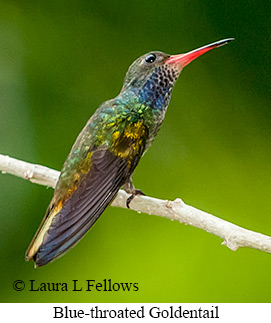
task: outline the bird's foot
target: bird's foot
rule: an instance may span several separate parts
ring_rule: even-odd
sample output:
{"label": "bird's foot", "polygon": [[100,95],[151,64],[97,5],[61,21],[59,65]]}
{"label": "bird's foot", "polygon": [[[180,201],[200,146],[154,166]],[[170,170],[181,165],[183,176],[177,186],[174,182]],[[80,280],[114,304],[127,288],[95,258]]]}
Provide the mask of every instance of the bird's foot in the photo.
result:
{"label": "bird's foot", "polygon": [[123,188],[127,194],[132,194],[128,199],[127,197],[126,204],[127,208],[130,208],[129,205],[136,195],[146,195],[140,190],[135,188],[132,181],[132,176],[129,177],[129,178],[123,186]]}
{"label": "bird's foot", "polygon": [[126,204],[127,208],[131,208],[129,206],[131,202],[134,198],[136,195],[143,195],[143,196],[145,195],[142,191],[138,189],[134,189],[134,191],[133,191],[131,196],[128,198],[127,197]]}

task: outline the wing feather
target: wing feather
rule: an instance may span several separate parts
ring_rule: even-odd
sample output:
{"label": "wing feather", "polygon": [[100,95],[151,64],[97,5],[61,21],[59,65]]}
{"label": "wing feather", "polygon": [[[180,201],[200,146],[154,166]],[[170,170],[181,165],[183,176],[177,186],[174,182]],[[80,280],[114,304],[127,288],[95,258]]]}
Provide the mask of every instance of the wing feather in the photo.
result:
{"label": "wing feather", "polygon": [[[84,145],[91,131],[85,127],[84,134],[80,134],[74,146],[63,167],[60,180],[58,182],[53,199],[45,217],[26,252],[26,259],[35,261],[36,266],[43,266],[64,254],[65,252],[76,244],[94,224],[105,209],[114,198],[122,185],[129,179],[140,159],[144,151],[148,134],[148,129],[142,122],[132,123],[130,122],[121,132],[117,130],[116,135],[112,134],[112,141],[111,145],[96,145],[92,142]],[[86,172],[81,172],[80,161],[82,161],[83,168]],[[76,155],[78,151],[87,154],[78,156]],[[76,180],[77,172],[79,172],[79,181]]]}
{"label": "wing feather", "polygon": [[93,155],[93,165],[88,173],[71,197],[64,203],[62,208],[54,217],[48,229],[44,234],[42,242],[37,251],[33,256],[36,266],[42,266],[59,257],[68,249],[78,242],[97,220],[104,210],[116,195],[119,189],[124,183],[129,173],[129,169],[127,165],[127,160],[118,157],[108,150],[96,150]]}

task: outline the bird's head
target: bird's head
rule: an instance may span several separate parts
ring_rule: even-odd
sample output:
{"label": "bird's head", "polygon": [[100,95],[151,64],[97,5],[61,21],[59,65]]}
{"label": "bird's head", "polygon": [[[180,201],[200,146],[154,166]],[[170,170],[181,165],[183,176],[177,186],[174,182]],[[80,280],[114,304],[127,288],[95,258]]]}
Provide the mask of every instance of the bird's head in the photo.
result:
{"label": "bird's head", "polygon": [[156,51],[151,52],[144,55],[135,60],[129,68],[124,81],[122,91],[129,90],[135,91],[139,97],[141,102],[150,106],[155,109],[162,109],[168,105],[172,89],[182,70],[182,69],[192,61],[203,54],[217,47],[219,47],[233,40],[232,38],[216,42],[194,50],[184,54],[173,55],[169,55],[162,52]]}

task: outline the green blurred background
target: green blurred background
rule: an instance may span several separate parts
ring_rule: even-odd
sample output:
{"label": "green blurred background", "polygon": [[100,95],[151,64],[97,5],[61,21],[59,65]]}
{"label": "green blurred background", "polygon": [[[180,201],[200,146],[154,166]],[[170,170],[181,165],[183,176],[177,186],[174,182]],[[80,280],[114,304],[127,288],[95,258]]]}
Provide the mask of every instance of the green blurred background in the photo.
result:
{"label": "green blurred background", "polygon": [[[151,50],[159,50],[173,54],[187,51],[223,38],[236,37],[233,43],[204,55],[185,69],[175,87],[169,109],[161,131],[135,172],[134,181],[136,186],[151,196],[167,199],[183,198],[185,202],[249,229],[271,235],[271,115],[270,111],[271,91],[270,82],[271,64],[270,1],[172,1],[79,1],[0,1],[0,152],[24,160],[60,169],[76,137],[96,108],[104,101],[117,95],[128,67],[135,58]],[[60,259],[42,268],[35,270],[32,263],[25,263],[24,253],[43,216],[52,196],[53,191],[9,175],[0,174],[0,255],[1,259],[0,280],[2,302],[271,302],[271,254],[244,248],[234,252],[221,245],[222,239],[198,229],[161,218],[115,208],[108,208],[99,221],[79,244]],[[111,279],[115,282],[138,282],[138,292],[29,292],[29,279],[34,279],[38,282],[62,282]],[[23,279],[27,285],[25,291],[15,292],[11,286],[16,279]]]}

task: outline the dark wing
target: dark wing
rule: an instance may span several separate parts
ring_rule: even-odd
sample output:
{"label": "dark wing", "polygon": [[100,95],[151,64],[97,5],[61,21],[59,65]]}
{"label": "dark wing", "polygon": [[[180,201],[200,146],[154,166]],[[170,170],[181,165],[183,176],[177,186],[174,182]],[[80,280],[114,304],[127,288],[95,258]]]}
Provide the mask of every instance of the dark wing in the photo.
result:
{"label": "dark wing", "polygon": [[128,160],[120,157],[108,150],[99,150],[93,151],[91,167],[88,173],[78,187],[67,201],[53,212],[48,214],[31,243],[26,253],[26,260],[34,259],[36,266],[42,266],[61,256],[69,249],[77,243],[92,226],[115,196],[120,188],[130,175],[131,169],[128,164]]}

